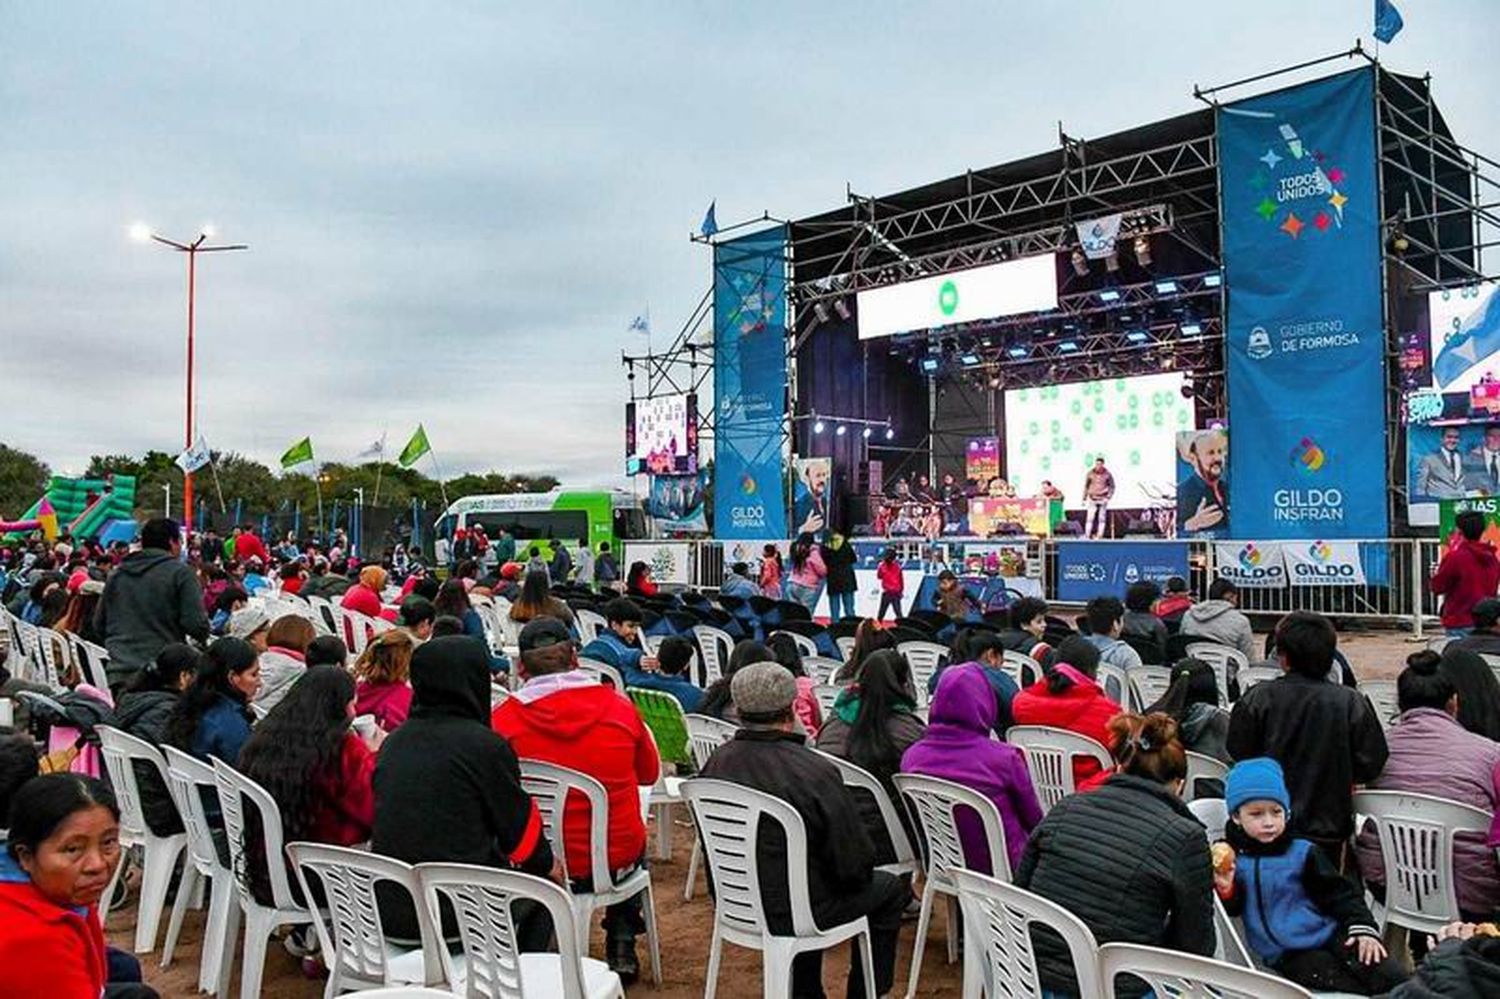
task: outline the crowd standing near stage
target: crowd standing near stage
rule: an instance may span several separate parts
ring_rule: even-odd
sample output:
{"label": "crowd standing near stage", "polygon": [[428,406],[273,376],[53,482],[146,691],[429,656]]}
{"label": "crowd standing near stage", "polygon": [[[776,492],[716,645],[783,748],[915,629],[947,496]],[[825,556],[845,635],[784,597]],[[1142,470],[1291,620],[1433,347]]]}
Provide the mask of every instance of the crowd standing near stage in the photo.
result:
{"label": "crowd standing near stage", "polygon": [[[581,799],[565,807],[558,854],[521,779],[520,760],[538,760],[580,771],[601,784],[608,801],[605,861],[616,881],[650,862],[639,792],[666,771],[655,719],[599,675],[616,674],[628,689],[668,695],[683,710],[737,726],[698,774],[755,788],[789,803],[807,829],[809,902],[819,926],[868,919],[876,993],[892,993],[900,929],[917,907],[912,876],[888,872],[896,844],[874,797],[850,792],[830,756],[862,767],[894,804],[912,842],[922,839],[896,785],[900,774],[931,775],[972,788],[996,807],[1006,853],[993,856],[978,824],[960,823],[965,863],[1066,907],[1103,943],[1128,940],[1206,956],[1215,952],[1215,901],[1238,922],[1258,964],[1312,990],[1404,997],[1500,995],[1500,942],[1491,934],[1500,900],[1499,827],[1457,837],[1454,871],[1461,922],[1389,953],[1370,903],[1386,897],[1380,843],[1354,815],[1355,788],[1422,792],[1498,814],[1500,785],[1500,685],[1484,656],[1500,649],[1500,561],[1462,517],[1463,537],[1432,578],[1453,642],[1411,654],[1396,683],[1397,714],[1385,719],[1357,686],[1329,618],[1304,610],[1282,616],[1261,646],[1230,582],[1215,581],[1200,601],[1181,578],[1094,599],[1071,621],[1035,596],[984,609],[947,573],[930,607],[910,608],[894,549],[876,567],[881,609],[874,619],[853,615],[854,553],[841,536],[768,547],[759,565],[731,563],[716,595],[667,590],[640,561],[621,569],[610,547],[457,533],[448,565],[434,569],[403,548],[363,564],[344,538],[263,540],[251,528],[185,538],[172,520],[146,522],[136,546],[29,541],[0,552],[6,610],[22,622],[90,641],[108,650],[107,688],[80,674],[61,677],[68,693],[21,673],[15,648],[0,669],[0,695],[21,710],[0,741],[0,994],[72,998],[153,995],[134,956],[107,946],[95,912],[122,858],[117,799],[89,743],[89,726],[101,724],[241,770],[276,801],[287,840],[357,846],[410,863],[449,861],[525,871],[585,892],[602,876],[588,847],[590,814]],[[1047,726],[1098,741],[1110,762],[1079,755],[1071,763],[1076,791],[1044,810],[1024,752],[1004,740],[1012,725]],[[629,986],[642,975],[637,940],[648,924],[640,895],[605,910],[605,963]],[[760,831],[757,849],[765,914],[773,932],[791,932],[785,837]],[[1227,768],[1194,793],[1222,798],[1227,821],[1217,843],[1183,799],[1190,751]],[[181,832],[183,823],[155,772],[135,769],[147,823],[158,836]],[[1071,957],[1049,937],[1036,942],[1042,986],[1057,996],[1078,994]],[[326,599],[371,622],[370,634],[324,634],[313,611]],[[701,624],[713,624],[734,641],[719,676],[704,686]],[[315,934],[299,929],[282,941],[314,979],[327,973]],[[821,953],[794,960],[792,995],[821,996]],[[381,897],[382,926],[393,938],[416,936],[411,906]],[[548,920],[530,911],[518,918],[517,941],[527,951],[551,946]],[[1131,679],[1153,669],[1165,674],[1155,703],[1128,708]],[[81,725],[78,743],[43,754],[33,737],[45,726]],[[255,897],[268,899],[271,872],[252,848],[241,876]],[[901,645],[916,640],[947,646],[937,666],[920,673]],[[1227,672],[1183,651],[1189,640],[1236,653]],[[20,693],[57,694],[68,715],[54,719]],[[1090,474],[1090,503],[1108,503],[1103,467]],[[842,665],[825,676],[799,638]],[[863,995],[863,967],[854,959],[848,994]],[[507,649],[492,630],[501,614],[515,641]],[[812,619],[825,597],[838,613],[825,624]],[[585,610],[604,621],[585,642]]]}

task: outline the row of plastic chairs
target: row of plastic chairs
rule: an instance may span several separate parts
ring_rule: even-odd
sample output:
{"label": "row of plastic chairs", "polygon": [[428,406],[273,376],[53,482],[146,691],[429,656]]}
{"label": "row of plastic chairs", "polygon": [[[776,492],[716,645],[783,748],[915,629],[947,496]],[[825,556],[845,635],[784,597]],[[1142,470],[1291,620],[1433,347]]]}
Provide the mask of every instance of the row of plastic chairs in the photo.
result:
{"label": "row of plastic chairs", "polygon": [[62,632],[27,623],[7,610],[0,609],[4,619],[8,650],[7,667],[14,676],[27,681],[44,684],[58,691],[79,682],[87,683],[101,690],[108,690],[107,672],[108,654],[105,649],[70,632]]}

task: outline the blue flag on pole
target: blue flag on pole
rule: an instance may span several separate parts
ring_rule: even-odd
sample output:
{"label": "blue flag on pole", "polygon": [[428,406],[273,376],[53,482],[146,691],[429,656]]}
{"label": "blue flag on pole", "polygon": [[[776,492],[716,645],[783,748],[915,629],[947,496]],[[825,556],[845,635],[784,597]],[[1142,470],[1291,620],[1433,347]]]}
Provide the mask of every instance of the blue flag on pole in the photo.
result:
{"label": "blue flag on pole", "polygon": [[716,208],[716,198],[710,205],[707,210],[699,230],[703,237],[710,237],[717,233],[718,227],[715,214]]}
{"label": "blue flag on pole", "polygon": [[1467,371],[1500,350],[1500,292],[1489,294],[1484,305],[1462,322],[1458,330],[1449,337],[1433,362],[1433,372],[1438,385],[1445,388],[1458,379]]}
{"label": "blue flag on pole", "polygon": [[649,335],[650,331],[649,320],[643,315],[637,315],[631,322],[628,327],[629,332],[645,334]]}
{"label": "blue flag on pole", "polygon": [[1401,30],[1405,24],[1401,15],[1391,0],[1375,0],[1374,22],[1374,35],[1377,40],[1383,43],[1390,43]]}

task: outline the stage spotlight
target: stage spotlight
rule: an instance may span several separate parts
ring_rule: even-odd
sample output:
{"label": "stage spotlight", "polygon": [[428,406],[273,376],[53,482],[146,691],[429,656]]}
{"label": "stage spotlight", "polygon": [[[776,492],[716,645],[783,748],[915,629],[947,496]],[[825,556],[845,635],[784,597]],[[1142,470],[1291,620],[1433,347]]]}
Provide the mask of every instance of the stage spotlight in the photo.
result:
{"label": "stage spotlight", "polygon": [[1138,263],[1142,266],[1149,266],[1152,262],[1152,257],[1149,239],[1145,234],[1136,236],[1133,242],[1133,250]]}
{"label": "stage spotlight", "polygon": [[1207,274],[1203,279],[1203,287],[1208,288],[1217,288],[1221,286],[1222,282],[1222,275],[1218,273]]}
{"label": "stage spotlight", "polygon": [[1155,282],[1155,290],[1158,295],[1166,295],[1175,294],[1178,290],[1178,286],[1175,280],[1164,280]]}
{"label": "stage spotlight", "polygon": [[964,352],[959,356],[960,364],[971,367],[981,364],[981,358],[979,354],[971,349]]}
{"label": "stage spotlight", "polygon": [[1089,265],[1087,257],[1081,249],[1075,248],[1072,252],[1070,258],[1073,269],[1078,276],[1086,276],[1089,272]]}
{"label": "stage spotlight", "polygon": [[1120,291],[1113,289],[1106,289],[1098,293],[1101,302],[1106,303],[1113,303],[1120,300],[1121,296]]}
{"label": "stage spotlight", "polygon": [[1201,325],[1197,322],[1188,322],[1182,324],[1180,328],[1181,334],[1186,337],[1197,337],[1201,335],[1202,331]]}
{"label": "stage spotlight", "polygon": [[1007,352],[1010,357],[1014,359],[1022,359],[1026,357],[1028,352],[1024,346],[1017,345],[1009,348]]}
{"label": "stage spotlight", "polygon": [[835,427],[835,436],[844,436],[847,432],[847,426],[840,424]]}
{"label": "stage spotlight", "polygon": [[923,373],[932,374],[937,372],[940,364],[940,358],[933,356],[928,356],[921,359],[920,364],[920,368]]}
{"label": "stage spotlight", "polygon": [[1194,395],[1194,388],[1192,382],[1185,380],[1180,389],[1181,396],[1186,399],[1191,399]]}
{"label": "stage spotlight", "polygon": [[1118,252],[1112,250],[1109,255],[1105,257],[1106,270],[1110,273],[1114,273],[1118,271],[1120,266]]}
{"label": "stage spotlight", "polygon": [[836,299],[833,305],[834,310],[841,320],[846,321],[850,319],[851,313],[846,303],[843,299]]}
{"label": "stage spotlight", "polygon": [[894,428],[887,426],[884,435],[886,440],[893,440],[895,436]]}
{"label": "stage spotlight", "polygon": [[1058,343],[1058,351],[1065,353],[1071,353],[1076,352],[1080,349],[1078,344],[1075,341],[1069,340]]}
{"label": "stage spotlight", "polygon": [[1126,334],[1127,341],[1131,343],[1138,344],[1146,342],[1149,338],[1147,333],[1143,330],[1136,329],[1131,331]]}
{"label": "stage spotlight", "polygon": [[813,432],[816,434],[820,434],[824,432],[825,426],[824,421],[818,418],[813,425]]}
{"label": "stage spotlight", "polygon": [[872,436],[873,428],[867,425],[863,429],[861,434],[863,438],[868,439]]}
{"label": "stage spotlight", "polygon": [[830,319],[830,315],[826,305],[821,301],[814,304],[813,309],[814,315],[818,323],[827,323]]}

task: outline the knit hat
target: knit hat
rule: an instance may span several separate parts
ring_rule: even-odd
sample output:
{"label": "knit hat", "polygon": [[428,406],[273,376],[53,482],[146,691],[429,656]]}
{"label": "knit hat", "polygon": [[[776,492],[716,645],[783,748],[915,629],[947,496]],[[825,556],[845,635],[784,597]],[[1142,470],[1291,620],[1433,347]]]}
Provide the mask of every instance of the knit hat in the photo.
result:
{"label": "knit hat", "polygon": [[1267,800],[1280,804],[1285,811],[1290,813],[1290,800],[1281,765],[1274,759],[1267,757],[1259,757],[1238,762],[1229,771],[1225,785],[1226,808],[1231,815],[1247,802]]}
{"label": "knit hat", "polygon": [[730,688],[732,700],[743,721],[745,715],[774,716],[789,709],[798,693],[795,678],[786,668],[775,662],[758,662],[741,668],[732,676]]}
{"label": "knit hat", "polygon": [[271,622],[268,614],[262,609],[255,607],[247,607],[234,612],[229,621],[226,634],[235,638],[247,639],[258,631],[269,626]]}

